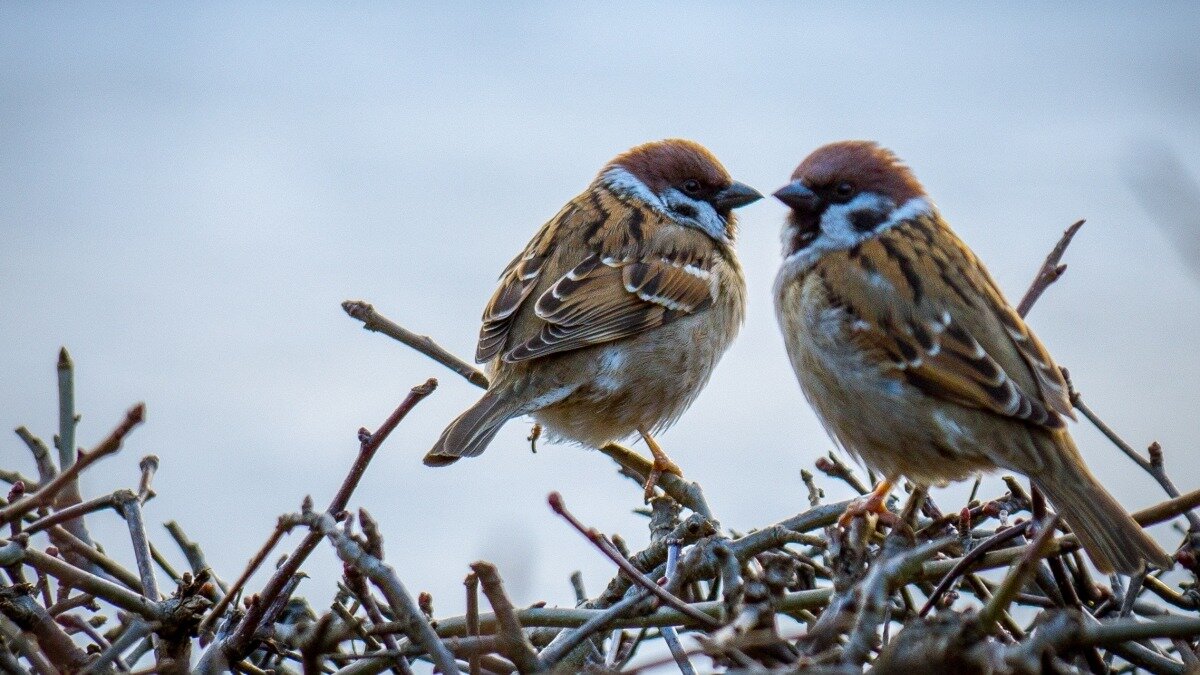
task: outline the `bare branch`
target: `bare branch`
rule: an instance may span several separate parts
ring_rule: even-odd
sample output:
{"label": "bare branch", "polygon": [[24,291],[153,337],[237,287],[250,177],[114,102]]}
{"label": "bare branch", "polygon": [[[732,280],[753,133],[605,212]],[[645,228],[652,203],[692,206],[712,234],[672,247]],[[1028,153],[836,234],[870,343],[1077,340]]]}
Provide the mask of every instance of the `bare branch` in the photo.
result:
{"label": "bare branch", "polygon": [[1049,286],[1059,279],[1068,267],[1060,262],[1073,238],[1086,221],[1081,219],[1066,229],[1059,241],[1047,256],[1032,284],[1019,303],[1016,310],[1020,316],[1025,317],[1042,294]]}
{"label": "bare branch", "polygon": [[80,473],[91,464],[100,459],[119,450],[122,440],[132,429],[144,420],[144,405],[139,403],[128,411],[124,420],[109,436],[90,452],[82,453],[76,462],[59,473],[55,478],[44,485],[36,492],[0,510],[0,524],[7,523],[37,508],[51,505],[59,491],[72,484]]}
{"label": "bare branch", "polygon": [[351,317],[362,322],[364,329],[384,334],[408,346],[450,369],[478,387],[485,389],[489,386],[489,380],[486,374],[450,353],[427,336],[416,334],[395,323],[377,312],[371,304],[363,301],[346,301],[341,304],[344,311]]}

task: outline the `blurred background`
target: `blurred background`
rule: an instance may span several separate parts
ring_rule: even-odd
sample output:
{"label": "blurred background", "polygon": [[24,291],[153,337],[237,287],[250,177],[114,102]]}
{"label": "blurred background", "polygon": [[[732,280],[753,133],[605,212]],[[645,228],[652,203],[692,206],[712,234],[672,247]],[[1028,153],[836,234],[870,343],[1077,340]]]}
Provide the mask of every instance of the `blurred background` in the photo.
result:
{"label": "blurred background", "polygon": [[[558,489],[580,518],[641,548],[647,540],[639,489],[597,452],[549,445],[530,453],[527,421],[512,422],[483,457],[435,471],[419,461],[447,421],[477,398],[479,390],[440,366],[344,316],[338,303],[357,298],[464,357],[472,356],[479,317],[499,272],[539,226],[585,186],[610,157],[642,141],[680,135],[707,144],[738,179],[772,192],[808,152],[831,139],[876,138],[910,163],[956,229],[984,260],[1015,303],[1065,226],[1089,219],[1066,256],[1071,269],[1037,304],[1030,321],[1093,407],[1138,449],[1158,439],[1180,489],[1200,488],[1196,385],[1200,372],[1194,337],[1200,333],[1200,81],[1200,5],[1192,3],[1017,6],[832,7],[778,3],[734,7],[683,2],[658,4],[439,4],[419,7],[280,4],[0,5],[0,430],[25,425],[49,441],[57,428],[55,359],[64,344],[77,360],[78,444],[90,448],[140,399],[149,417],[118,456],[86,475],[85,496],[136,484],[138,457],[153,452],[163,460],[147,515],[152,537],[169,550],[161,521],[178,519],[225,579],[234,579],[284,511],[295,511],[306,493],[327,504],[357,451],[356,429],[377,427],[413,385],[435,375],[442,385],[389,439],[353,498],[381,520],[389,559],[412,591],[430,590],[439,616],[460,612],[467,563],[482,557],[497,562],[516,603],[572,604],[568,574],[579,568],[592,595],[614,574],[611,565],[545,507],[545,494]],[[742,210],[739,246],[752,297],[744,331],[693,408],[660,440],[690,478],[700,481],[725,526],[741,530],[776,522],[808,506],[798,472],[832,447],[793,381],[776,327],[770,290],[777,266],[782,205],[768,199]],[[1131,510],[1161,500],[1161,489],[1087,425],[1073,428],[1091,467]],[[341,568],[324,546],[310,560],[301,593],[326,603]],[[90,519],[93,534],[113,548],[128,542],[121,521],[107,513]],[[0,436],[2,466],[35,473],[20,439]],[[823,481],[832,499],[848,497],[843,485]],[[999,495],[1004,486],[992,477],[980,494]]]}

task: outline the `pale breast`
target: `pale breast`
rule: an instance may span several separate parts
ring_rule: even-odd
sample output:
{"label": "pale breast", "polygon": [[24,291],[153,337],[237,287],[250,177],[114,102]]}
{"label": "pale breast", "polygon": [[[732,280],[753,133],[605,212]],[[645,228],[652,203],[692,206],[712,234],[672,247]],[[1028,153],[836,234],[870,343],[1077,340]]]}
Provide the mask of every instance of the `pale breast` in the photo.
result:
{"label": "pale breast", "polygon": [[858,318],[830,299],[821,282],[811,274],[794,282],[777,284],[777,312],[789,356],[803,393],[832,439],[842,448],[874,469],[888,475],[905,475],[924,482],[960,477],[977,469],[980,463],[942,442],[934,407],[914,388],[881,368],[878,360],[854,339],[854,332],[861,328]]}
{"label": "pale breast", "polygon": [[557,356],[572,365],[559,370],[579,373],[581,377],[572,393],[558,402],[532,414],[555,437],[593,446],[630,437],[641,428],[652,432],[662,430],[676,421],[705,387],[721,357],[735,339],[744,315],[745,287],[741,272],[736,266],[721,264],[713,270],[722,277],[721,291],[712,306],[694,315],[681,317],[665,325],[632,337]]}

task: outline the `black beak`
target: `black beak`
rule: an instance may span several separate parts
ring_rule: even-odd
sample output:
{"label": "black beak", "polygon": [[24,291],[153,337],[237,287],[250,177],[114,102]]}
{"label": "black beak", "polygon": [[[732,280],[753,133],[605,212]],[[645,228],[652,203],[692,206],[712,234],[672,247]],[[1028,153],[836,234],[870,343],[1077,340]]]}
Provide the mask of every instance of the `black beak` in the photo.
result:
{"label": "black beak", "polygon": [[727,211],[747,205],[760,199],[764,196],[756,190],[740,182],[734,182],[713,196],[709,202],[719,211]]}
{"label": "black beak", "polygon": [[799,180],[792,182],[775,192],[773,196],[794,210],[800,212],[816,212],[820,205],[820,199],[817,194],[807,187]]}

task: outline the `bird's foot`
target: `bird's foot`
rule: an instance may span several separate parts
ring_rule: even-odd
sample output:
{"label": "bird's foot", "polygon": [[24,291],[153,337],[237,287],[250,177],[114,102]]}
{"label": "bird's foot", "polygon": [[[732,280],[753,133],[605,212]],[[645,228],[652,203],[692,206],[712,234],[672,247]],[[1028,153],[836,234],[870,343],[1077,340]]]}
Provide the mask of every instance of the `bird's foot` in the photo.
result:
{"label": "bird's foot", "polygon": [[682,469],[667,456],[655,439],[644,431],[640,431],[653,457],[653,463],[651,471],[646,480],[644,487],[644,499],[647,503],[654,495],[655,487],[664,473],[668,473],[682,477]]}
{"label": "bird's foot", "polygon": [[838,525],[845,528],[857,517],[871,515],[877,516],[879,522],[895,527],[902,524],[899,517],[888,510],[885,505],[887,497],[892,487],[892,481],[885,479],[878,484],[871,493],[852,501],[838,520]]}
{"label": "bird's foot", "polygon": [[542,427],[539,423],[535,423],[532,428],[526,440],[530,443],[531,451],[536,454],[537,452],[537,443],[541,436],[542,432]]}

